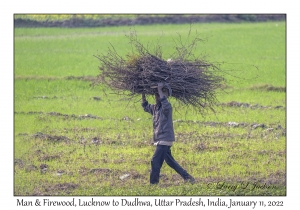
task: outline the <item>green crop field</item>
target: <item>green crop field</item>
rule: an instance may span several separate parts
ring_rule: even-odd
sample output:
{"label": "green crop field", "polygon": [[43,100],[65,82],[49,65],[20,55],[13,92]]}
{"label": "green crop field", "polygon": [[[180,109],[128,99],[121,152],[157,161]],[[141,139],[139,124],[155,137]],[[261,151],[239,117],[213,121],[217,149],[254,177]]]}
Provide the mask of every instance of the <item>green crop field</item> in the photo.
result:
{"label": "green crop field", "polygon": [[[180,107],[174,99],[170,99],[175,109],[173,117],[176,139],[172,149],[175,159],[190,173],[197,179],[195,184],[185,183],[179,175],[165,164],[162,166],[160,183],[156,186],[149,186],[150,161],[155,148],[151,143],[152,133],[152,118],[141,108],[141,98],[137,97],[130,101],[124,96],[115,95],[107,86],[91,86],[92,81],[99,73],[99,60],[93,56],[106,52],[111,43],[122,57],[131,52],[131,47],[125,35],[132,29],[136,31],[139,39],[150,47],[159,42],[162,49],[164,59],[168,59],[174,51],[175,41],[180,33],[183,39],[187,37],[191,25],[159,25],[127,27],[77,28],[14,28],[14,195],[137,195],[216,195],[286,195],[286,22],[264,22],[260,23],[217,23],[193,24],[192,29],[192,36],[197,32],[205,41],[197,46],[195,53],[206,57],[208,61],[220,63],[226,75],[227,85],[224,91],[220,91],[217,95],[219,103],[215,108],[215,113],[209,111],[203,115],[185,107]],[[149,102],[154,103],[154,98],[149,97]]]}

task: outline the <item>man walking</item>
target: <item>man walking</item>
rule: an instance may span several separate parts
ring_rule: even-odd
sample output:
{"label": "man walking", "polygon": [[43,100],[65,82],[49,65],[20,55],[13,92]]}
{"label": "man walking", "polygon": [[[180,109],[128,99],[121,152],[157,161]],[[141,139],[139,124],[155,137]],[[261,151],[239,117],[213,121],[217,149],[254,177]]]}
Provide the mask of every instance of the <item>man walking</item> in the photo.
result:
{"label": "man walking", "polygon": [[167,99],[169,95],[169,91],[163,89],[164,85],[163,83],[158,83],[157,90],[158,88],[158,93],[156,93],[156,105],[149,104],[146,99],[145,94],[142,94],[142,106],[146,112],[150,113],[153,117],[153,137],[154,145],[156,145],[156,149],[151,161],[150,184],[159,184],[159,178],[160,170],[164,161],[180,175],[186,181],[191,183],[195,183],[195,179],[182,168],[176,161],[173,157],[171,153],[171,147],[175,139],[172,116],[172,107]]}

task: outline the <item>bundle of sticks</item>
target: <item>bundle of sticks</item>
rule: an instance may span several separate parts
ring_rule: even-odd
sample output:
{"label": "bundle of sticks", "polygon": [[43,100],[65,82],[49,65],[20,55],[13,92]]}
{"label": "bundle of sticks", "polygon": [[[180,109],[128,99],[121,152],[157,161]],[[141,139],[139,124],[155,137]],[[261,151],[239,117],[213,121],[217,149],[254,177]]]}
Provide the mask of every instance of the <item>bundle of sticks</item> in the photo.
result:
{"label": "bundle of sticks", "polygon": [[161,57],[161,51],[156,49],[155,53],[151,53],[137,40],[135,36],[130,36],[131,41],[135,47],[136,52],[132,53],[124,58],[119,55],[113,47],[109,49],[107,55],[97,56],[101,64],[99,68],[100,72],[96,81],[98,83],[103,83],[119,93],[128,95],[129,96],[135,96],[143,93],[153,95],[157,92],[157,89],[153,88],[158,83],[163,83],[168,84],[172,91],[172,97],[185,105],[189,105],[195,108],[200,109],[208,107],[212,108],[217,101],[216,96],[216,90],[222,86],[224,79],[218,73],[219,68],[215,65],[199,59],[188,60],[182,51],[186,52],[187,48],[179,48],[181,49],[175,58],[164,60]]}

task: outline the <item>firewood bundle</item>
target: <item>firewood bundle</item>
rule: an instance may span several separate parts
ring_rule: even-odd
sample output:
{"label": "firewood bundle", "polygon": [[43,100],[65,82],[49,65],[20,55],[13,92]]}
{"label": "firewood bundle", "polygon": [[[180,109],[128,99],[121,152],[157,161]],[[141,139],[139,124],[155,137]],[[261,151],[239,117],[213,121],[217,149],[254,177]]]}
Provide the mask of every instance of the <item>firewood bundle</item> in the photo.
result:
{"label": "firewood bundle", "polygon": [[213,64],[198,58],[190,59],[193,50],[198,39],[196,37],[189,46],[181,45],[176,47],[176,52],[171,59],[166,60],[162,59],[162,54],[159,46],[155,48],[154,53],[152,53],[137,40],[136,34],[130,33],[129,37],[132,46],[136,49],[125,57],[119,56],[114,47],[110,47],[106,55],[96,56],[99,60],[101,65],[99,66],[100,72],[94,84],[102,83],[121,94],[125,94],[132,97],[143,93],[153,95],[158,91],[152,87],[160,83],[168,84],[172,91],[172,97],[185,105],[192,106],[193,108],[200,109],[208,107],[212,108],[217,101],[216,96],[216,90],[222,87],[224,83],[224,79],[220,74],[219,68]]}

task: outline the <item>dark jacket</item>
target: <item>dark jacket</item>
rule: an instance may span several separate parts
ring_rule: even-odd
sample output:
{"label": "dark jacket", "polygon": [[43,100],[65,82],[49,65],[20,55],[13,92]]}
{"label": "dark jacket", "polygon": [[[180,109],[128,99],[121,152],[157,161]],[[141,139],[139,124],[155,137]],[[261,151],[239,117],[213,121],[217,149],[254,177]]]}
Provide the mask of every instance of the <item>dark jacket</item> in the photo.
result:
{"label": "dark jacket", "polygon": [[175,141],[175,137],[174,133],[172,115],[172,107],[170,103],[168,101],[166,97],[160,98],[160,102],[155,105],[149,104],[148,101],[147,101],[141,104],[144,109],[144,111],[150,113],[153,117],[153,140],[154,142],[161,141]]}

